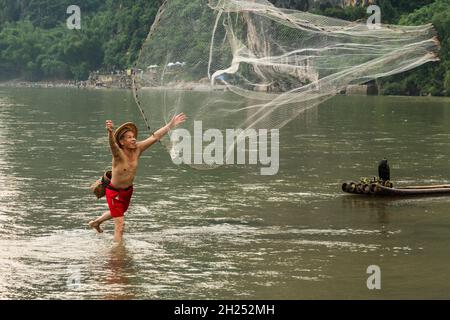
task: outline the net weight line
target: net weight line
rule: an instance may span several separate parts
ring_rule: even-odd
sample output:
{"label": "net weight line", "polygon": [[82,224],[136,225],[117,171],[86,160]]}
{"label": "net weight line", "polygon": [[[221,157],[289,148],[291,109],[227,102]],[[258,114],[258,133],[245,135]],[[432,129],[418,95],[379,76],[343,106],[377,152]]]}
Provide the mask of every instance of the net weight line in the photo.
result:
{"label": "net weight line", "polygon": [[[141,57],[144,46],[142,46],[140,51],[138,61],[137,59],[132,70],[132,86],[133,96],[137,106],[142,116],[148,130],[153,136],[155,131],[152,131],[148,121],[148,119],[142,107],[141,100],[140,102],[136,81],[136,71],[138,70],[137,65]],[[151,37],[154,31],[155,26],[159,23],[161,17],[165,10],[168,0],[165,0],[160,7],[155,18],[148,35],[144,43],[145,44]],[[161,142],[159,139],[158,141],[160,144]]]}

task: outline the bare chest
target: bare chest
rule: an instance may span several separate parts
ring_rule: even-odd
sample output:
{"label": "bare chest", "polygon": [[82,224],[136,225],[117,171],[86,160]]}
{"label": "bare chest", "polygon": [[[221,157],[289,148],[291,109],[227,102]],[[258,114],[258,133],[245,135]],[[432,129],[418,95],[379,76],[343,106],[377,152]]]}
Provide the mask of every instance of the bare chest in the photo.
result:
{"label": "bare chest", "polygon": [[124,174],[135,173],[138,165],[138,160],[136,159],[130,159],[132,160],[126,159],[128,160],[118,161],[113,161],[113,168],[116,173],[120,174]]}

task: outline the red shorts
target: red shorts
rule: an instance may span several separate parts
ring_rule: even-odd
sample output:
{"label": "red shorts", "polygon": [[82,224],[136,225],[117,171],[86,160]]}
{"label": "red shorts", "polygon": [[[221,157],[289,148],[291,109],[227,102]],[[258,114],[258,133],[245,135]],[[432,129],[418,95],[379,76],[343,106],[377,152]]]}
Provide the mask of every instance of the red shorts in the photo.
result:
{"label": "red shorts", "polygon": [[123,217],[129,206],[133,192],[133,186],[131,186],[126,189],[117,189],[110,184],[106,188],[106,197],[107,201],[110,211],[112,218]]}

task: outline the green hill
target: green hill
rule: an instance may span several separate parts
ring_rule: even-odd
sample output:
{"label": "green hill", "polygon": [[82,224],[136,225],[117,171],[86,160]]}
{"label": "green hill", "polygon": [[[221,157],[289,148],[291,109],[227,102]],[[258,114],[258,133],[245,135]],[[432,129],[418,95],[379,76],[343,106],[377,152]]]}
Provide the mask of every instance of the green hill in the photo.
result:
{"label": "green hill", "polygon": [[[82,30],[68,30],[66,26],[67,8],[73,2],[68,0],[0,0],[0,79],[20,78],[30,80],[86,79],[90,71],[99,70],[103,72],[126,69],[132,66],[137,57],[141,46],[152,24],[158,9],[163,0],[84,0],[80,6],[82,14]],[[382,8],[382,23],[406,24],[418,24],[433,23],[437,29],[442,46],[440,62],[425,65],[413,71],[378,81],[383,94],[433,95],[450,95],[449,31],[450,27],[450,0],[378,0],[377,4]],[[324,5],[312,11],[317,13],[349,20],[365,19],[368,15],[364,7],[358,6],[341,8]],[[271,0],[275,5],[296,9],[312,9],[307,0]]]}

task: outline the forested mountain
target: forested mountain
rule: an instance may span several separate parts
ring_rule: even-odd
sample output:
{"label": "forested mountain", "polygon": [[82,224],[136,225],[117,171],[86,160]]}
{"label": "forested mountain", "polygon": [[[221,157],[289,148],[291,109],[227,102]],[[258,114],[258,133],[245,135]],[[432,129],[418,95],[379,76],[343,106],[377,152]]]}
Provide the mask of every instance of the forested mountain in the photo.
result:
{"label": "forested mountain", "polygon": [[[69,0],[0,0],[0,79],[22,78],[28,80],[86,79],[90,71],[99,70],[104,72],[131,67],[137,58],[141,46],[153,22],[158,9],[164,0],[80,0],[82,30],[67,30],[66,20],[69,16],[66,12],[67,7],[74,2]],[[450,71],[449,48],[450,13],[450,0],[322,0],[318,1],[306,0],[271,0],[275,5],[287,8],[302,10],[309,10],[316,13],[354,21],[368,17],[365,5],[374,2],[380,6],[384,23],[411,25],[433,23],[437,29],[442,46],[441,62],[428,64],[404,74],[378,81],[384,94],[437,95],[450,95]]]}
{"label": "forested mountain", "polygon": [[162,1],[154,0],[83,0],[80,5],[81,13],[81,30],[69,30],[66,25],[66,20],[69,16],[66,12],[67,8],[74,1],[66,0],[0,0],[0,78],[22,77],[29,80],[54,79],[86,79],[90,71],[101,69],[107,71],[125,68],[131,66],[137,57],[141,45],[147,34]]}

